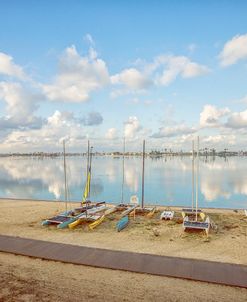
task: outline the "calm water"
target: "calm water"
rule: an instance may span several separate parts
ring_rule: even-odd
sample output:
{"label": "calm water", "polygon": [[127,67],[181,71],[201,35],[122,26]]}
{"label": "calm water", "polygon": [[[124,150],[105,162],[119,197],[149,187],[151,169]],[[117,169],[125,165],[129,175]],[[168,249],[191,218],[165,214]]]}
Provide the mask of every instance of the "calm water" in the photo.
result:
{"label": "calm water", "polygon": [[[63,158],[47,158],[43,159],[33,158],[0,158],[0,197],[43,199],[64,199],[64,181]],[[247,208],[247,157],[218,158],[201,158],[199,166],[200,173],[199,182],[199,206],[206,207],[243,208]],[[147,158],[145,168],[145,202],[150,204],[175,205],[191,205],[192,177],[192,165],[190,157],[169,157],[155,159]],[[94,157],[92,165],[92,175],[91,198],[93,200],[117,203],[121,201],[122,173],[122,159],[110,157]],[[68,181],[71,200],[80,201],[83,192],[86,176],[86,157],[67,157]],[[124,201],[129,201],[131,195],[137,194],[141,200],[141,185],[142,159],[137,157],[125,158],[125,172]]]}

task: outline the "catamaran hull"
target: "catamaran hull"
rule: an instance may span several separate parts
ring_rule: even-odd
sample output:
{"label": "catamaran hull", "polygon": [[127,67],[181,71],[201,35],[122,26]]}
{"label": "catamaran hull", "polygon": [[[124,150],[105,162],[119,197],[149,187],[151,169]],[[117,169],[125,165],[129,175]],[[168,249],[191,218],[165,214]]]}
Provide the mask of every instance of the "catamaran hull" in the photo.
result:
{"label": "catamaran hull", "polygon": [[68,220],[58,225],[57,228],[62,229],[67,228],[70,223],[72,223],[78,219],[79,218],[74,217],[76,218],[71,218]]}
{"label": "catamaran hull", "polygon": [[117,231],[119,232],[125,228],[126,228],[129,222],[129,218],[130,217],[126,216],[122,218],[121,218],[119,222],[117,224]]}
{"label": "catamaran hull", "polygon": [[102,223],[105,218],[105,215],[104,215],[98,219],[94,222],[90,224],[89,225],[89,229],[92,230],[98,226],[98,225]]}

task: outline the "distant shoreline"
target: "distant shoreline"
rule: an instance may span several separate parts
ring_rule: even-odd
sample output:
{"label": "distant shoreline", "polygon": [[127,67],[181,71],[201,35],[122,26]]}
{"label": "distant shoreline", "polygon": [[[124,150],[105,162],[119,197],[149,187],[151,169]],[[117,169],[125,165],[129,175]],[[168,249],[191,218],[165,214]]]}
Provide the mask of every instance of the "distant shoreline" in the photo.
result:
{"label": "distant shoreline", "polygon": [[[0,202],[3,202],[7,200],[11,201],[24,202],[24,201],[31,202],[42,202],[61,203],[65,203],[65,201],[64,200],[60,200],[50,199],[52,200],[40,199],[16,198],[6,197],[0,197]],[[189,208],[192,206],[188,205],[189,206],[183,205],[164,205],[148,203],[145,203],[145,206],[150,207],[157,206],[155,207],[164,208],[170,207],[168,208],[174,209]],[[233,211],[235,210],[240,211],[245,209],[243,208],[229,208],[209,207],[200,207],[200,209],[211,210],[215,210],[222,211],[220,210],[227,211]],[[77,201],[74,200],[66,202],[69,204],[77,204],[81,202],[79,201]],[[112,205],[116,205],[118,203],[105,202],[108,204]]]}
{"label": "distant shoreline", "polygon": [[[4,153],[0,154],[0,157],[37,157],[39,158],[48,157],[52,158],[57,157],[63,157],[63,152],[53,153],[40,152],[34,153]],[[209,153],[201,152],[200,150],[199,155],[205,157],[229,157],[236,156],[243,157],[247,156],[247,151],[245,152],[240,152],[236,151],[226,152],[222,151],[213,153]],[[167,153],[159,152],[146,152],[145,155],[151,158],[156,158],[167,157],[180,156],[178,157],[185,156],[192,156],[192,152],[165,152]],[[143,155],[142,152],[127,152],[124,154],[120,152],[106,152],[108,153],[100,152],[95,152],[94,151],[93,156],[99,156],[112,157],[116,158],[121,157],[124,155],[126,157],[139,157]],[[82,157],[87,156],[87,153],[66,153],[67,158],[68,157]]]}

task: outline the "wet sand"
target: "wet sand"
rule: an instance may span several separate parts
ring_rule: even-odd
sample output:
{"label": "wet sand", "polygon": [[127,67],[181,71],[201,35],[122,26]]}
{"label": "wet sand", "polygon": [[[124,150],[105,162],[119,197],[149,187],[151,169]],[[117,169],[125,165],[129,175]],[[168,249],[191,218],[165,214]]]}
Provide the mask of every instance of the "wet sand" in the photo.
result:
{"label": "wet sand", "polygon": [[[206,211],[217,225],[217,230],[211,230],[208,239],[204,233],[184,233],[181,225],[174,222],[162,221],[158,220],[159,212],[152,220],[137,215],[135,221],[132,217],[130,224],[126,229],[119,233],[115,231],[116,215],[112,215],[93,231],[89,231],[86,225],[82,225],[72,231],[67,229],[60,230],[53,226],[45,227],[41,226],[41,221],[64,210],[64,204],[60,202],[47,202],[31,201],[1,200],[0,227],[0,234],[95,247],[172,256],[184,257],[243,264],[247,265],[247,219],[242,211],[207,209]],[[247,290],[204,283],[147,275],[79,266],[45,261],[18,256],[10,255],[1,253],[0,258],[1,277],[7,280],[5,288],[0,290],[0,300],[7,301],[65,301],[75,291],[75,301],[99,301],[104,297],[103,301],[130,301],[134,299],[138,301],[199,301],[245,301],[247,294]],[[11,295],[16,292],[16,300],[11,300]],[[158,230],[159,236],[154,235]],[[215,300],[215,292],[218,296]]]}

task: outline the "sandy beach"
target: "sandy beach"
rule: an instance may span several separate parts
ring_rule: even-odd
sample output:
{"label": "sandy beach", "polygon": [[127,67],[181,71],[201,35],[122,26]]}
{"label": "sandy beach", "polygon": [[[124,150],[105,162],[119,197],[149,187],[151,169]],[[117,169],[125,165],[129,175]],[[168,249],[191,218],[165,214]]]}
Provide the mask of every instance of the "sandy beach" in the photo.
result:
{"label": "sandy beach", "polygon": [[[119,233],[115,231],[116,215],[112,215],[93,231],[88,230],[87,225],[82,225],[73,230],[60,230],[53,226],[45,227],[41,226],[41,221],[64,210],[64,204],[60,202],[52,202],[16,200],[1,200],[0,227],[0,234],[94,247],[180,257],[192,258],[242,264],[247,265],[247,218],[241,210],[206,209],[205,211],[213,220],[217,226],[217,230],[211,230],[208,239],[204,233],[184,233],[181,224],[170,221],[160,221],[158,212],[151,220],[137,215],[135,221],[132,217],[130,224],[126,229]],[[75,301],[99,301],[104,297],[103,301],[130,301],[134,299],[138,301],[178,301],[182,300],[199,301],[246,301],[247,290],[243,289],[169,278],[87,267],[45,261],[18,256],[10,255],[1,253],[0,260],[1,278],[4,278],[6,286],[0,290],[0,300],[7,301],[65,301],[74,292]],[[153,229],[158,230],[159,236],[155,236]],[[77,204],[70,204],[69,207],[73,208]],[[10,296],[15,294],[15,300]]]}

